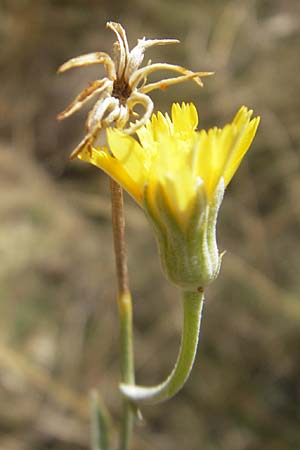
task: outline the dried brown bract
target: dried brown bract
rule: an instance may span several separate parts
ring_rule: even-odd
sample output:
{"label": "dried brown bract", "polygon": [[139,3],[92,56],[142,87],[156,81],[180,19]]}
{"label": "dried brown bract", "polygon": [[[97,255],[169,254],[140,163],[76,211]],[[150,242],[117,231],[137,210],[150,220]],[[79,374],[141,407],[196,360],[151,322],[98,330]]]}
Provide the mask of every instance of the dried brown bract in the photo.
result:
{"label": "dried brown bract", "polygon": [[[139,39],[137,44],[130,52],[125,31],[119,23],[108,22],[107,26],[116,34],[117,40],[114,44],[114,60],[105,52],[96,52],[73,58],[65,63],[58,70],[59,74],[72,68],[96,64],[103,64],[106,72],[106,76],[89,84],[87,88],[79,94],[71,104],[57,116],[59,120],[65,119],[78,110],[88,101],[98,95],[98,99],[89,114],[86,123],[87,133],[85,137],[70,155],[73,160],[86,146],[93,145],[101,129],[112,126],[122,129],[126,133],[131,134],[144,125],[151,115],[153,110],[153,102],[147,94],[153,90],[159,88],[164,89],[171,85],[192,79],[200,86],[202,86],[201,76],[207,76],[213,74],[209,72],[193,72],[180,66],[166,63],[152,63],[150,60],[146,66],[140,67],[144,57],[145,50],[152,46],[179,43],[177,39]],[[158,70],[170,70],[182,75],[170,78],[147,84],[147,76]],[[143,114],[137,114],[134,110],[135,105],[141,105],[144,109]],[[135,123],[128,123],[132,117],[137,119]]]}

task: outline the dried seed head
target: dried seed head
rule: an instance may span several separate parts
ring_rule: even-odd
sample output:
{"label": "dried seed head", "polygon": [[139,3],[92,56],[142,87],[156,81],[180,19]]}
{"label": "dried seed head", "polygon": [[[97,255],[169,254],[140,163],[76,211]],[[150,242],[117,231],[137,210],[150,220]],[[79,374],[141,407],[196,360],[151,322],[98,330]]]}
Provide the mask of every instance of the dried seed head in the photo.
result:
{"label": "dried seed head", "polygon": [[[140,67],[143,61],[145,50],[152,46],[173,44],[180,42],[175,39],[138,39],[137,45],[130,51],[125,30],[118,22],[108,22],[106,26],[116,34],[117,40],[113,45],[114,58],[103,52],[95,52],[70,59],[58,69],[59,74],[72,68],[96,64],[103,64],[106,74],[104,78],[90,83],[89,87],[82,91],[68,107],[56,117],[60,120],[64,119],[78,110],[88,101],[97,96],[99,97],[89,114],[86,125],[87,133],[85,137],[71,154],[71,158],[75,158],[84,148],[92,146],[103,128],[114,126],[122,129],[129,134],[136,132],[151,116],[153,109],[153,102],[147,94],[153,90],[160,88],[164,90],[169,86],[191,79],[202,87],[201,77],[211,75],[213,72],[193,72],[180,66],[164,63],[148,63],[145,67]],[[169,70],[180,74],[179,76],[165,79],[152,83],[147,83],[147,77],[152,73],[159,70]],[[141,105],[144,109],[143,113],[137,113],[133,110],[136,105]],[[135,123],[129,122],[133,118],[137,119]]]}

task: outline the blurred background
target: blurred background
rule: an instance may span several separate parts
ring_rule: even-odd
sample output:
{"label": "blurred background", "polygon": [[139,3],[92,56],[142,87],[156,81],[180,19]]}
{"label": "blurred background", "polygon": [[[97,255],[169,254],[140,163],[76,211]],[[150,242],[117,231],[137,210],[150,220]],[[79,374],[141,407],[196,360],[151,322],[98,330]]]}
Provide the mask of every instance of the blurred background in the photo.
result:
{"label": "blurred background", "polygon": [[[152,48],[144,60],[167,61],[196,70],[213,70],[217,75],[206,79],[202,91],[192,81],[152,95],[157,110],[169,111],[173,101],[194,101],[199,111],[201,127],[224,126],[243,103],[263,117],[254,144],[229,188],[222,207],[218,229],[220,249],[227,249],[220,277],[208,290],[199,353],[193,373],[185,388],[172,400],[162,405],[143,408],[144,422],[135,428],[133,450],[300,450],[300,274],[300,180],[299,176],[300,4],[298,0],[110,0],[0,0],[0,312],[0,450],[85,449],[89,447],[88,395],[91,388],[98,388],[112,416],[114,430],[118,429],[120,399],[117,390],[119,375],[118,326],[108,178],[98,170],[78,161],[69,162],[68,156],[84,135],[84,124],[89,106],[62,123],[56,122],[56,116],[89,82],[104,75],[101,66],[81,68],[57,77],[56,68],[71,57],[94,51],[111,52],[115,36],[104,27],[107,20],[120,21],[126,29],[130,45],[134,46],[138,37],[181,39],[181,45]],[[179,345],[181,313],[177,292],[163,278],[152,233],[141,210],[126,196],[128,253],[134,304],[137,381],[147,384],[161,381],[172,367]]]}

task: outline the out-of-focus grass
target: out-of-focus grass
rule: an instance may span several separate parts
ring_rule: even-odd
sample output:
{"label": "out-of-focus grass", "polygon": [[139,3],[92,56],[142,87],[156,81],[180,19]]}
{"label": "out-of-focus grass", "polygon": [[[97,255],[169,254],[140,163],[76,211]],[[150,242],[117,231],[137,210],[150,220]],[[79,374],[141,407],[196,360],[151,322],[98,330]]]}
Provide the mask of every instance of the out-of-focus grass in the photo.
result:
{"label": "out-of-focus grass", "polygon": [[[182,45],[151,50],[148,56],[154,61],[163,59],[199,70],[215,70],[215,77],[205,80],[205,88],[199,91],[192,83],[155,93],[156,107],[167,112],[172,101],[193,100],[199,109],[201,126],[222,125],[230,120],[241,104],[246,104],[262,116],[262,122],[253,146],[227,193],[219,223],[220,247],[228,250],[220,277],[208,290],[198,359],[190,381],[176,398],[162,406],[144,408],[145,426],[136,428],[134,449],[245,450],[294,450],[300,447],[299,418],[300,268],[299,221],[300,216],[299,149],[300,134],[299,119],[299,2],[295,0],[261,1],[207,1],[136,0],[119,2],[10,0],[0,3],[0,193],[0,449],[86,448],[88,444],[86,398],[90,387],[99,388],[117,424],[120,402],[117,394],[118,370],[118,327],[116,314],[114,264],[111,239],[109,197],[106,177],[92,167],[68,160],[68,154],[83,136],[86,109],[60,125],[54,118],[88,82],[96,78],[101,68],[78,69],[59,78],[55,74],[56,68],[69,57],[96,50],[111,51],[113,36],[104,28],[107,20],[120,21],[126,28],[132,45],[139,36],[180,38]],[[154,239],[140,210],[128,198],[126,202],[129,261],[134,300],[137,377],[143,383],[159,381],[169,370],[177,352],[181,316],[175,290],[166,283],[161,275]]]}

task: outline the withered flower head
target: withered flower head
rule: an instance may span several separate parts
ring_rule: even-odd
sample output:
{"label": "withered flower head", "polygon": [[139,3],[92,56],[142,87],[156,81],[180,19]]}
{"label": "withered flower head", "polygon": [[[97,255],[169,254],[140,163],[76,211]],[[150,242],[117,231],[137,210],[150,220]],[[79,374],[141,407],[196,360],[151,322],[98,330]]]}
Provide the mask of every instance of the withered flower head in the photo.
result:
{"label": "withered flower head", "polygon": [[[180,66],[166,63],[152,63],[150,60],[146,66],[141,67],[145,50],[150,46],[178,43],[177,39],[139,39],[137,44],[130,52],[125,31],[119,23],[108,22],[107,26],[116,34],[117,40],[114,44],[114,60],[105,52],[96,52],[73,58],[65,63],[58,70],[59,74],[72,68],[96,64],[103,64],[106,74],[104,78],[91,82],[87,88],[79,94],[71,104],[57,116],[59,120],[65,119],[78,110],[88,101],[98,95],[98,99],[89,114],[86,123],[87,133],[85,137],[70,155],[72,159],[79,155],[84,148],[90,148],[94,143],[101,129],[111,126],[121,129],[128,134],[132,134],[147,122],[153,112],[153,102],[147,94],[153,90],[159,88],[164,89],[171,85],[192,79],[200,86],[202,86],[201,76],[206,76],[212,74],[211,72],[193,72]],[[147,76],[158,70],[170,70],[182,75],[170,78],[147,84]],[[145,111],[141,114],[134,111],[135,105],[141,105]],[[132,117],[137,119],[134,123],[128,123]]]}

